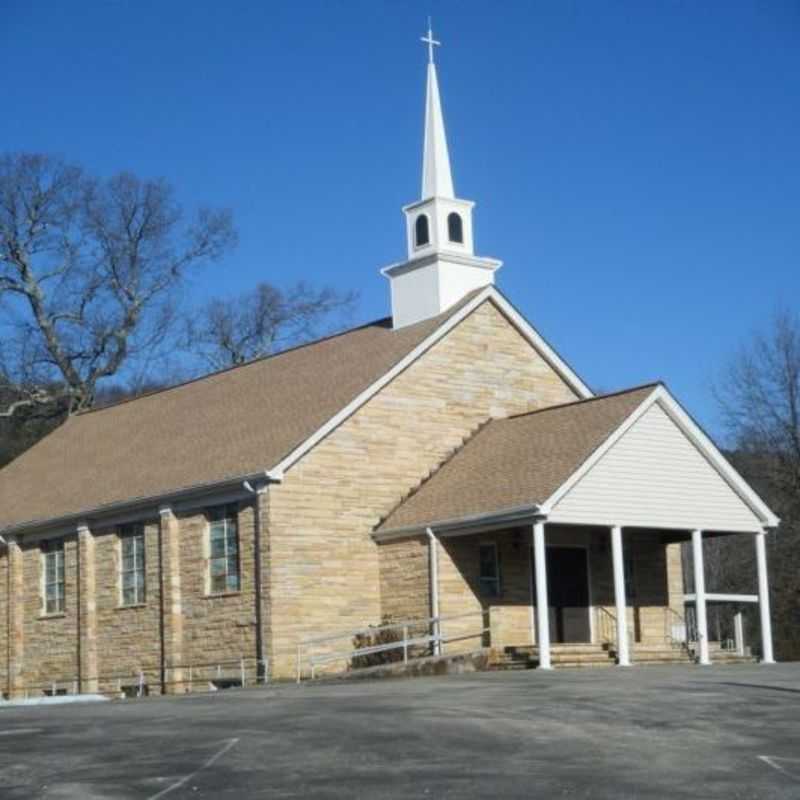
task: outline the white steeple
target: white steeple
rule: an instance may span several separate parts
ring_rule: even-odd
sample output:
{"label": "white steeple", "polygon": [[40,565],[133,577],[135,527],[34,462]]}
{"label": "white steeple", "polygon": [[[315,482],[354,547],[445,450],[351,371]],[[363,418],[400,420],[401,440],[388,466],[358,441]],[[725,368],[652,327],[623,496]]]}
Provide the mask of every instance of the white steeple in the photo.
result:
{"label": "white steeple", "polygon": [[500,261],[474,256],[471,214],[475,203],[455,197],[433,49],[441,43],[434,39],[429,21],[428,35],[420,38],[428,45],[427,81],[421,199],[403,208],[407,222],[407,261],[384,268],[381,272],[389,278],[391,287],[393,326],[399,328],[439,314],[474,290],[494,283],[494,273],[501,265]]}
{"label": "white steeple", "polygon": [[441,105],[436,68],[434,61],[433,48],[441,44],[433,38],[430,22],[427,37],[421,37],[422,41],[428,44],[429,52],[425,116],[425,128],[421,200],[435,197],[454,198],[454,193],[447,142]]}

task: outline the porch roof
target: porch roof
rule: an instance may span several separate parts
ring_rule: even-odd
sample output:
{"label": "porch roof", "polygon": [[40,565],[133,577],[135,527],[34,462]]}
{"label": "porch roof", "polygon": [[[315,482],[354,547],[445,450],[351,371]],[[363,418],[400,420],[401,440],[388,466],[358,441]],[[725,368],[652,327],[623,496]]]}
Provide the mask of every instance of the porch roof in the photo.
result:
{"label": "porch roof", "polygon": [[750,532],[776,526],[780,521],[729,463],[715,445],[659,382],[615,393],[490,421],[414,490],[376,527],[374,534],[377,539],[432,529],[465,528],[475,525],[509,523],[538,516],[553,522],[688,530],[699,529],[727,532]]}
{"label": "porch roof", "polygon": [[660,384],[654,383],[616,393],[560,405],[501,419],[490,420],[458,451],[404,500],[381,522],[376,531],[384,532],[425,527],[440,523],[541,505],[555,492]]}

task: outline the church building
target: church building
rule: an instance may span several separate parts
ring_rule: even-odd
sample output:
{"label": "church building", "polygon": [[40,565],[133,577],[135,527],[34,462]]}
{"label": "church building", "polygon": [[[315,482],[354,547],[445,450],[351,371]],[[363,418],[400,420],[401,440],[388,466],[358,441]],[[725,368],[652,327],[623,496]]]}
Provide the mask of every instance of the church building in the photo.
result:
{"label": "church building", "polygon": [[[0,689],[7,698],[78,692],[176,693],[347,668],[353,632],[389,619],[419,632],[417,650],[434,656],[480,651],[501,659],[518,650],[542,669],[572,663],[635,664],[666,656],[707,665],[718,654],[707,624],[707,604],[731,599],[706,589],[702,542],[705,537],[735,535],[747,538],[755,550],[759,576],[752,596],[735,596],[760,608],[761,641],[752,643],[765,663],[773,661],[765,539],[780,522],[662,383],[598,396],[494,284],[501,262],[474,252],[474,203],[455,194],[430,31],[421,198],[405,207],[407,259],[380,270],[388,283],[392,315],[336,335],[115,405],[76,414],[0,472]],[[687,595],[680,563],[682,542],[693,544],[693,591]]]}

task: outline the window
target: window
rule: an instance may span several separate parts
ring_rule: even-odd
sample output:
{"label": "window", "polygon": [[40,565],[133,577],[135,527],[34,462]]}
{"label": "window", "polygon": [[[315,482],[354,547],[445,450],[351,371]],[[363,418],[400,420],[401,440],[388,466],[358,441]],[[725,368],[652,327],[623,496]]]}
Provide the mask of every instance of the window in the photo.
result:
{"label": "window", "polygon": [[488,543],[479,545],[479,582],[481,593],[486,596],[495,597],[500,596],[500,573],[497,546],[496,543]]}
{"label": "window", "polygon": [[120,547],[121,551],[120,570],[120,601],[123,606],[139,605],[145,603],[145,542],[144,529],[142,525],[123,525],[120,530]]}
{"label": "window", "polygon": [[237,510],[235,506],[224,506],[209,511],[209,593],[220,593],[238,591],[240,587],[238,548],[238,537]]}
{"label": "window", "polygon": [[448,230],[448,237],[451,242],[459,243],[463,243],[464,239],[463,232],[463,221],[459,214],[452,212],[447,216]]}
{"label": "window", "polygon": [[429,227],[429,221],[427,215],[421,214],[416,218],[415,225],[415,243],[416,247],[420,247],[426,245],[430,242]]}
{"label": "window", "polygon": [[47,541],[42,544],[42,551],[44,574],[44,614],[51,614],[63,613],[65,607],[64,596],[65,588],[64,565],[64,544],[63,539]]}

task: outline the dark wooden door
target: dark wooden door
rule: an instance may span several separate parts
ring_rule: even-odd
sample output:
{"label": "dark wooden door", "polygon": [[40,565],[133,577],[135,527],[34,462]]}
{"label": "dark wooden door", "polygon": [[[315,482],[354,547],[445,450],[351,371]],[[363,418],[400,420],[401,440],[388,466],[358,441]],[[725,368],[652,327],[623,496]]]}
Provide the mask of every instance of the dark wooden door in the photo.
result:
{"label": "dark wooden door", "polygon": [[586,549],[554,546],[546,549],[548,587],[551,627],[551,641],[556,643],[575,642],[589,642],[591,637],[589,621],[589,595],[587,553]]}

